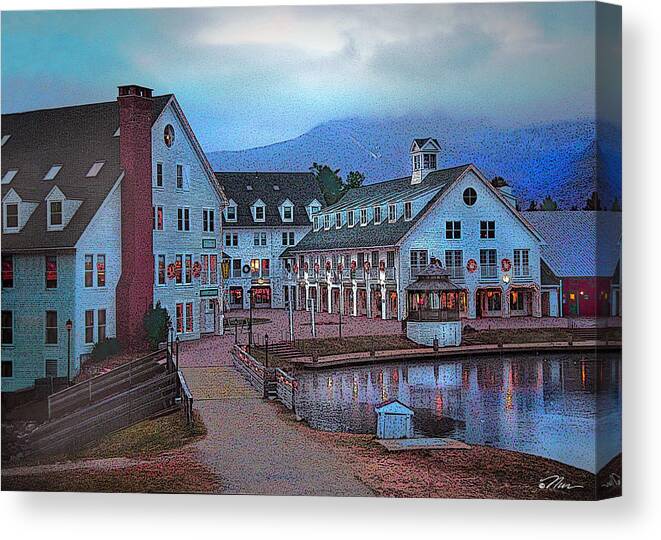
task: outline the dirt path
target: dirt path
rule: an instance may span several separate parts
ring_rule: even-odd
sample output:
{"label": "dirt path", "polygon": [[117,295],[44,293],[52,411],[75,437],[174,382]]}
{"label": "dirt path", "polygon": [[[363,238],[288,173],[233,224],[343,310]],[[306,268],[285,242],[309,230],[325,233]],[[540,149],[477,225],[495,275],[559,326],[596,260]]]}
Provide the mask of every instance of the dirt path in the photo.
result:
{"label": "dirt path", "polygon": [[219,479],[222,494],[369,496],[373,494],[332,451],[308,437],[278,417],[277,405],[264,401],[232,367],[218,367],[187,368],[183,370],[196,402],[196,406],[208,430],[207,436],[190,448],[201,463],[211,467]]}

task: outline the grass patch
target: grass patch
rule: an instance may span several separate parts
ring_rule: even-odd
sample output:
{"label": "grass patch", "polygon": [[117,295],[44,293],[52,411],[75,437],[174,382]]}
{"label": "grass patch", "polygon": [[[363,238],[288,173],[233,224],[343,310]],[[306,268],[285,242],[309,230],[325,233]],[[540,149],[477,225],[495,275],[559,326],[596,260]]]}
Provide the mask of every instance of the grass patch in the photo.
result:
{"label": "grass patch", "polygon": [[[568,341],[572,331],[565,328],[519,328],[515,329],[482,330],[472,331],[467,331],[465,328],[462,335],[462,344],[466,345],[479,344],[516,343],[564,342]],[[621,328],[614,328],[605,328],[598,331],[599,340],[617,341],[621,340],[622,334]],[[575,336],[573,341],[580,341],[582,338]]]}
{"label": "grass patch", "polygon": [[329,338],[307,339],[296,341],[297,347],[304,355],[309,356],[316,355],[321,356],[364,352],[368,352],[372,350],[397,350],[417,348],[421,346],[408,339],[402,334],[395,335],[363,336],[355,336],[339,338],[335,337]]}

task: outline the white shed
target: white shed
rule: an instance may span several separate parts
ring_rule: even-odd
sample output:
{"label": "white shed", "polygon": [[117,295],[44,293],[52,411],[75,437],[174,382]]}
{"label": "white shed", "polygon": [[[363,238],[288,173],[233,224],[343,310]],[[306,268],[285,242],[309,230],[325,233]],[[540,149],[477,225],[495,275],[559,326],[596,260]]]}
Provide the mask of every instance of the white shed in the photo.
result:
{"label": "white shed", "polygon": [[414,411],[397,400],[391,400],[381,404],[374,409],[377,414],[377,438],[382,439],[394,439],[409,438],[413,436],[412,423],[412,419]]}

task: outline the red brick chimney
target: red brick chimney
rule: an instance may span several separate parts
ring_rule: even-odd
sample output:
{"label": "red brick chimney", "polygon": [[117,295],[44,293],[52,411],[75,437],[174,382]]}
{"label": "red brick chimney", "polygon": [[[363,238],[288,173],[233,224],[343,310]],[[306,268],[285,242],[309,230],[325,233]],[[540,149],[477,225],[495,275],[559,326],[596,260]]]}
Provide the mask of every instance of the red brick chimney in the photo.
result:
{"label": "red brick chimney", "polygon": [[151,131],[153,118],[151,89],[135,85],[119,86],[118,96],[120,137],[120,161],[124,174],[121,186],[121,242],[122,272],[116,291],[116,305],[117,337],[126,348],[134,349],[143,346],[146,336],[143,326],[143,316],[153,301],[154,273],[152,234],[152,148]]}

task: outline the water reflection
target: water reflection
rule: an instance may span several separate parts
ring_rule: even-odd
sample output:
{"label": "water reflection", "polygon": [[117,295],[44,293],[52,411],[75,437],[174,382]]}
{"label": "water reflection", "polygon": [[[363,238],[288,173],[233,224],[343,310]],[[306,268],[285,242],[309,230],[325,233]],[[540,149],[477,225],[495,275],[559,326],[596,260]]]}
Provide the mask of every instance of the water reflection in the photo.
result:
{"label": "water reflection", "polygon": [[613,353],[596,360],[593,355],[574,355],[487,357],[450,362],[393,364],[301,373],[297,401],[297,412],[314,427],[323,430],[374,434],[376,423],[374,406],[388,399],[397,399],[414,409],[414,434],[422,436],[454,437],[472,444],[482,444],[539,455],[595,472],[621,451],[621,362],[619,354]]}

